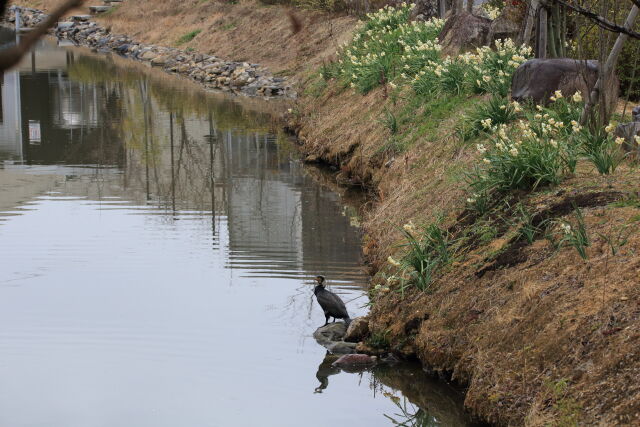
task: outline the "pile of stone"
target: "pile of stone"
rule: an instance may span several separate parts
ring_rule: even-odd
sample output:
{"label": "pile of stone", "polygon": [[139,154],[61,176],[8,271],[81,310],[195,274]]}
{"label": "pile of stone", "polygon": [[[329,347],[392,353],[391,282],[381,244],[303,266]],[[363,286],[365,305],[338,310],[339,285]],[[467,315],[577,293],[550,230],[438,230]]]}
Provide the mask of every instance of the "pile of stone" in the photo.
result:
{"label": "pile of stone", "polygon": [[47,15],[43,12],[39,10],[25,7],[11,6],[5,18],[6,22],[15,23],[16,11],[19,10],[20,12],[21,26],[28,28],[35,26],[47,18]]}
{"label": "pile of stone", "polygon": [[328,350],[333,354],[348,354],[355,353],[358,342],[362,341],[369,333],[367,317],[359,317],[352,320],[349,325],[343,322],[337,322],[328,324],[317,329],[313,335],[317,342]]}
{"label": "pile of stone", "polygon": [[[59,22],[55,30],[55,35],[60,39],[70,40],[77,45],[89,47],[101,52],[115,52],[125,57],[147,62],[154,66],[160,67],[167,71],[187,76],[208,88],[252,96],[277,97],[294,97],[295,94],[285,79],[271,75],[267,70],[259,65],[242,62],[226,61],[214,56],[181,50],[176,48],[163,47],[136,42],[126,35],[112,34],[109,29],[104,28],[92,20],[90,15],[77,15],[64,22]],[[23,27],[35,26],[48,17],[43,12],[35,9],[12,6],[6,19],[10,22],[15,22],[15,11],[19,9]]]}

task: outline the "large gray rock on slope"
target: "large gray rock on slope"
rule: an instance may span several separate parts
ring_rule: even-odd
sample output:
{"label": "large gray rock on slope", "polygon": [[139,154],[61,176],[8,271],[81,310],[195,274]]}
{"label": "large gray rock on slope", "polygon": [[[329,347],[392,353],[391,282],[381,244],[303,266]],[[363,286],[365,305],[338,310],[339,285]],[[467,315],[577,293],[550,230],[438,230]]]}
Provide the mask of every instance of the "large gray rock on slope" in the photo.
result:
{"label": "large gray rock on slope", "polygon": [[519,36],[522,26],[522,22],[518,22],[513,14],[503,13],[500,16],[491,22],[490,29],[488,37],[490,41],[511,39],[515,41]]}
{"label": "large gray rock on slope", "polygon": [[439,39],[443,47],[443,52],[448,55],[456,55],[462,52],[471,50],[488,44],[491,24],[491,20],[487,18],[476,16],[465,11],[450,17],[446,22],[439,36]]}
{"label": "large gray rock on slope", "polygon": [[[586,100],[598,79],[598,60],[578,60],[567,58],[550,58],[548,59],[532,59],[522,64],[514,73],[511,90],[513,99],[520,102],[532,101],[538,104],[546,104],[550,102],[550,97],[556,91],[560,89],[565,96],[570,96],[579,91]],[[619,80],[615,77],[605,85],[604,93],[606,102],[611,108],[617,100],[619,89]]]}
{"label": "large gray rock on slope", "polygon": [[414,3],[415,5],[411,12],[410,19],[413,21],[425,21],[437,16],[439,16],[438,0],[416,0]]}

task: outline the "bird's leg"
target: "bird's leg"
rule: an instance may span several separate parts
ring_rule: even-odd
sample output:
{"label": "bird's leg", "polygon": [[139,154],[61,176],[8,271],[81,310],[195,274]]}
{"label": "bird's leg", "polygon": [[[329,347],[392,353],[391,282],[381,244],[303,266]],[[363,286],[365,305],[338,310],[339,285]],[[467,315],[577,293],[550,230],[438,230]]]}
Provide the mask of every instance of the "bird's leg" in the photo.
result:
{"label": "bird's leg", "polygon": [[329,323],[329,319],[331,316],[327,314],[325,314],[325,319],[326,319],[325,323],[324,327],[325,326]]}
{"label": "bird's leg", "polygon": [[336,319],[334,316],[332,323],[335,323]]}

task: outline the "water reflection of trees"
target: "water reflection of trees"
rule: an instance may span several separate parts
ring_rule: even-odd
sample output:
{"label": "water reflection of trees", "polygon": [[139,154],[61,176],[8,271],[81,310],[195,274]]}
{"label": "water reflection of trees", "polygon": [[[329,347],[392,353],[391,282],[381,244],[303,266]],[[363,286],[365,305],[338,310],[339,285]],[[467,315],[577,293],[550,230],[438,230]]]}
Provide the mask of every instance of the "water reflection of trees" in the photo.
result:
{"label": "water reflection of trees", "polygon": [[118,195],[132,202],[157,206],[175,217],[184,213],[211,214],[215,234],[216,221],[227,221],[231,265],[251,269],[257,274],[295,276],[325,273],[334,281],[360,279],[362,274],[357,270],[360,248],[357,232],[343,215],[339,196],[329,189],[318,185],[292,157],[293,145],[281,134],[269,131],[273,128],[270,114],[249,109],[232,99],[216,97],[193,88],[179,79],[159,77],[150,70],[121,64],[118,59],[60,50],[46,53],[60,65],[55,69],[21,72],[21,78],[29,80],[21,96],[23,107],[23,132],[28,134],[28,120],[39,120],[43,133],[42,144],[26,146],[26,162],[59,163],[89,166],[82,173],[86,178],[92,172],[91,182],[100,188],[87,188],[85,193]]}

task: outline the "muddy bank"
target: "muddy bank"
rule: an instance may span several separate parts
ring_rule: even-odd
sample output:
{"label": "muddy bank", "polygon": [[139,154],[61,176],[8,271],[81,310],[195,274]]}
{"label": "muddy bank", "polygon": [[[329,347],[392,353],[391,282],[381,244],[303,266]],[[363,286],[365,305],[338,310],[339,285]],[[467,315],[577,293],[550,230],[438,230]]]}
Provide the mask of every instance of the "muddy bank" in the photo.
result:
{"label": "muddy bank", "polygon": [[[251,96],[280,97],[295,97],[295,92],[285,78],[273,76],[267,69],[259,65],[246,62],[226,61],[215,56],[173,48],[142,43],[136,41],[126,35],[112,33],[110,28],[106,28],[97,23],[88,15],[74,15],[66,21],[59,22],[54,32],[58,39],[71,41],[76,45],[93,48],[100,52],[115,52],[125,57],[149,63],[168,72],[179,74],[201,83],[205,88],[226,91]],[[15,23],[17,10],[19,12],[22,27],[30,28],[43,21],[47,16],[44,12],[36,9],[12,6],[6,19],[9,23]]]}

